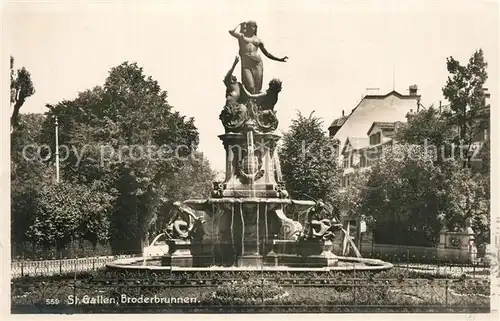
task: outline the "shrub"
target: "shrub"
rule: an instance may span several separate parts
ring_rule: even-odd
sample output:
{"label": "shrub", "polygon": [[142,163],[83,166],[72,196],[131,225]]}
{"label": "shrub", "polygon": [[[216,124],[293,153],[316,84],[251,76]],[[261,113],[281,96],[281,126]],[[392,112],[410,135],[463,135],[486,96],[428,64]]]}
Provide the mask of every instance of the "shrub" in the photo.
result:
{"label": "shrub", "polygon": [[280,286],[276,282],[272,282],[259,279],[250,279],[246,281],[234,281],[226,283],[218,287],[215,292],[213,292],[207,300],[213,304],[224,305],[244,305],[268,303],[269,304],[277,304],[282,301],[282,299],[288,296],[288,293]]}

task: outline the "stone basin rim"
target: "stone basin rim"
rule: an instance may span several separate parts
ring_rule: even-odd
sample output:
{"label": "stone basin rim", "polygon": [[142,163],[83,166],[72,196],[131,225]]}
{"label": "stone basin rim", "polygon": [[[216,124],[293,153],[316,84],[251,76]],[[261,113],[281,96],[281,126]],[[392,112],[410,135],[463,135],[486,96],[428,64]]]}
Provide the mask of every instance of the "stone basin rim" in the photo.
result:
{"label": "stone basin rim", "polygon": [[260,197],[238,198],[229,197],[225,198],[218,198],[196,199],[189,199],[182,202],[182,203],[187,204],[195,204],[228,203],[260,203],[283,204],[305,205],[310,206],[317,204],[315,201],[303,200],[284,199],[278,198],[263,198],[265,197],[259,198]]}
{"label": "stone basin rim", "polygon": [[[315,268],[307,267],[270,266],[249,266],[241,267],[231,266],[227,267],[223,266],[197,267],[160,266],[136,265],[131,265],[131,264],[144,261],[144,257],[123,258],[106,264],[106,268],[125,270],[162,271],[211,271],[215,272],[232,271],[273,271],[306,272],[337,271],[341,272],[368,271],[381,271],[393,268],[393,264],[376,259],[349,257],[337,256],[338,262],[350,262],[367,264],[364,266],[342,266],[320,267]],[[146,261],[158,260],[160,257],[147,257]]]}

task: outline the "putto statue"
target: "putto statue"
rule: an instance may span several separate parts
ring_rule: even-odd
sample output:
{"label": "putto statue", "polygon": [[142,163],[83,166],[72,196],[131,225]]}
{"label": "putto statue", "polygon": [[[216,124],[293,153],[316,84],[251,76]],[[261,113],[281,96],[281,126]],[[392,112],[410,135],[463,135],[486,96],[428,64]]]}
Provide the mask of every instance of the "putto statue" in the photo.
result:
{"label": "putto statue", "polygon": [[225,76],[223,81],[226,87],[226,106],[231,104],[244,103],[250,99],[254,99],[257,105],[263,110],[272,110],[277,102],[279,93],[282,89],[282,84],[281,80],[275,78],[270,81],[268,89],[263,93],[254,94],[247,90],[242,84],[238,82],[236,77],[233,74],[234,70],[240,59],[237,55],[232,66]]}
{"label": "putto statue", "polygon": [[227,132],[238,132],[242,130],[244,123],[248,120],[253,120],[256,124],[261,132],[273,131],[277,128],[278,122],[274,108],[278,100],[278,95],[282,88],[282,82],[278,79],[272,79],[269,84],[269,88],[264,93],[253,94],[247,90],[243,84],[237,81],[237,79],[233,74],[234,70],[240,59],[237,55],[232,66],[225,76],[223,81],[226,87],[226,102],[223,110],[219,116]]}
{"label": "putto statue", "polygon": [[304,227],[301,238],[304,240],[329,240],[333,239],[335,235],[334,232],[341,229],[342,225],[339,220],[334,217],[332,219],[328,218],[330,210],[329,206],[328,206],[320,200],[308,211],[307,216],[307,220]]}
{"label": "putto statue", "polygon": [[194,234],[198,232],[197,230],[199,218],[189,209],[183,206],[182,206],[181,202],[176,201],[172,204],[177,210],[176,216],[175,214],[167,225],[167,233],[172,239],[176,239],[185,240],[192,238]]}
{"label": "putto statue", "polygon": [[255,21],[247,21],[239,24],[234,30],[230,30],[229,33],[234,37],[238,39],[239,49],[239,54],[241,58],[241,74],[242,82],[246,90],[251,94],[256,94],[261,92],[263,83],[263,63],[259,52],[259,48],[265,56],[272,60],[283,62],[287,62],[288,57],[278,58],[268,52],[263,43],[257,36],[257,25]]}

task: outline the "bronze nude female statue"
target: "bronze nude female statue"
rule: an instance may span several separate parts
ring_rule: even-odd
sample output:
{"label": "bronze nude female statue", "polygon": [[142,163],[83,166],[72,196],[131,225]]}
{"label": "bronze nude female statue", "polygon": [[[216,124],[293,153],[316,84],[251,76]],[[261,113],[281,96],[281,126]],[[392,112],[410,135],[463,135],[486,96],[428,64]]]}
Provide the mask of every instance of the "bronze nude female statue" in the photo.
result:
{"label": "bronze nude female statue", "polygon": [[[260,93],[262,89],[263,77],[263,65],[261,57],[258,52],[259,48],[265,56],[272,60],[283,62],[285,62],[289,57],[277,58],[267,51],[262,41],[257,36],[257,25],[255,21],[241,22],[234,30],[230,30],[229,33],[234,37],[238,39],[239,47],[239,54],[241,58],[241,74],[242,82],[245,88],[249,93],[254,94]],[[238,32],[238,27],[241,30]]]}

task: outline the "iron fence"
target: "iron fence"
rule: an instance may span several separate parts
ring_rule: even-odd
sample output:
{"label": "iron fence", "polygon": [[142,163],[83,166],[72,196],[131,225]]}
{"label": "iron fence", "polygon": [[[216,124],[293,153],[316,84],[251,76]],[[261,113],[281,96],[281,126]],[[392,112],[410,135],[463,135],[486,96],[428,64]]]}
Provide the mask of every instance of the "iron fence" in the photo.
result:
{"label": "iron fence", "polygon": [[15,261],[11,261],[11,278],[15,278],[29,276],[56,275],[72,274],[76,272],[93,271],[101,269],[105,267],[107,263],[109,263],[119,258],[130,257],[132,255],[121,255],[119,256],[89,257],[83,258],[52,260],[47,260],[33,261],[29,260]]}
{"label": "iron fence", "polygon": [[[141,255],[120,255],[116,256],[91,257],[70,259],[33,261],[27,260],[11,262],[11,278],[16,278],[28,276],[57,275],[71,274],[81,272],[101,270],[109,263],[121,258],[130,257],[138,257]],[[492,266],[488,262],[464,263],[459,264],[454,262],[440,261],[436,264],[422,263],[416,263],[403,257],[399,257],[394,256],[374,257],[392,263],[395,268],[401,273],[407,274],[412,273],[418,276],[433,275],[431,276],[456,278],[463,276],[470,278],[489,278],[491,274],[495,272]],[[162,261],[158,259],[156,264],[160,265]],[[352,270],[356,270],[355,264]],[[207,257],[208,260],[213,257]]]}

